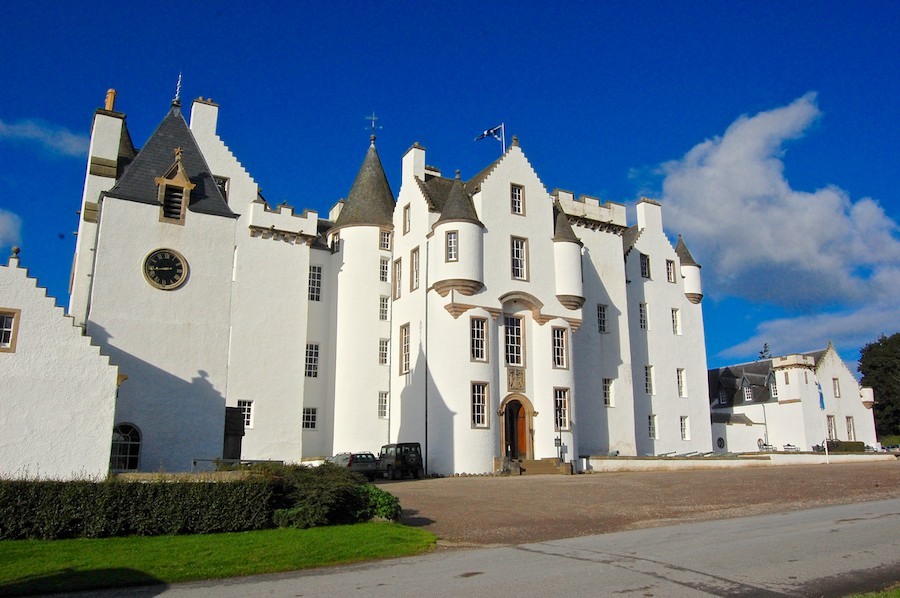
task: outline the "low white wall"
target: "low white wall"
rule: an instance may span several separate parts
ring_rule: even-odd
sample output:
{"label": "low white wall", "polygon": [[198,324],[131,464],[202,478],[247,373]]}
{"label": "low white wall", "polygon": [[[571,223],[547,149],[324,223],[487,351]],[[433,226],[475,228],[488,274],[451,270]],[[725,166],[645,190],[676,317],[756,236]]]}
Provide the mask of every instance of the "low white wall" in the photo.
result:
{"label": "low white wall", "polygon": [[[750,455],[739,457],[650,458],[614,457],[590,457],[576,461],[576,470],[580,473],[592,473],[638,471],[668,471],[694,469],[714,469],[792,465],[826,464],[825,453],[773,453],[762,455]],[[848,463],[868,461],[897,461],[897,455],[886,453],[868,453],[866,454],[831,454],[828,459],[832,463]]]}

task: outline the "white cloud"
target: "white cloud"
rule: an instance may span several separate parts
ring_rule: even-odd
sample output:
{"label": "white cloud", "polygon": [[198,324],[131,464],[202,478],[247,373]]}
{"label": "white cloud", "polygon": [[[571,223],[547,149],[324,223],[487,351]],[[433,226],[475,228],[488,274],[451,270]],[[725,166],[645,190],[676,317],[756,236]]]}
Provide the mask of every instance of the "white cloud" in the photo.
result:
{"label": "white cloud", "polygon": [[10,123],[0,120],[0,139],[6,139],[16,141],[22,141],[35,143],[56,154],[67,156],[85,156],[88,150],[89,142],[89,136],[72,133],[68,129],[36,120],[22,120]]}
{"label": "white cloud", "polygon": [[778,306],[798,315],[758,323],[754,336],[719,353],[723,357],[753,356],[766,341],[778,354],[824,347],[831,339],[840,350],[855,349],[885,333],[891,334],[900,322],[900,228],[871,197],[853,201],[847,191],[827,184],[811,192],[792,189],[784,174],[784,143],[800,137],[821,115],[814,94],[808,94],[785,106],[737,119],[722,135],[696,145],[683,158],[663,164],[663,194],[667,225],[683,235],[694,256],[703,264],[704,286],[708,295],[738,296],[758,305]]}
{"label": "white cloud", "polygon": [[10,246],[20,242],[20,236],[21,220],[16,214],[0,209],[0,247]]}

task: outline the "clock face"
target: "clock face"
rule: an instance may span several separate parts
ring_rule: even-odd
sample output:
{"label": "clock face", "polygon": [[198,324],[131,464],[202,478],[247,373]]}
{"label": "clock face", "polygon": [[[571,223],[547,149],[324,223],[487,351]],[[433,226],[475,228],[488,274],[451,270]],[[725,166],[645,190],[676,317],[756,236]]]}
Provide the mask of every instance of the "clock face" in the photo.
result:
{"label": "clock face", "polygon": [[188,265],[184,257],[179,253],[171,249],[159,249],[152,252],[145,258],[143,270],[145,278],[152,286],[165,290],[172,290],[178,288],[186,281],[188,274]]}

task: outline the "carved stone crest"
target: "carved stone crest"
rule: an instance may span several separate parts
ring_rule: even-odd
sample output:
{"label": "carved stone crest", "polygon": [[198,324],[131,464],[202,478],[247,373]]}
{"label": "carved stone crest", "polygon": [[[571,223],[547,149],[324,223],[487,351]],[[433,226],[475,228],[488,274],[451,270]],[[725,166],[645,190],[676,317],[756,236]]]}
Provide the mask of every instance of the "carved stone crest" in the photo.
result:
{"label": "carved stone crest", "polygon": [[518,368],[508,368],[507,373],[508,391],[514,391],[525,392],[525,373],[524,369]]}

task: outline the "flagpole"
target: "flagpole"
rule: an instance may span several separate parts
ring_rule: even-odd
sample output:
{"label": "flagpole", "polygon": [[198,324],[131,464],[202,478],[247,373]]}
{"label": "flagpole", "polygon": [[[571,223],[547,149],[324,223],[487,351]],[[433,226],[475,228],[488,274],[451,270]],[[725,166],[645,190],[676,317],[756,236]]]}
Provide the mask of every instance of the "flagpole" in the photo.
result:
{"label": "flagpole", "polygon": [[501,123],[501,137],[502,151],[501,155],[505,154],[506,150],[505,135],[505,123]]}

